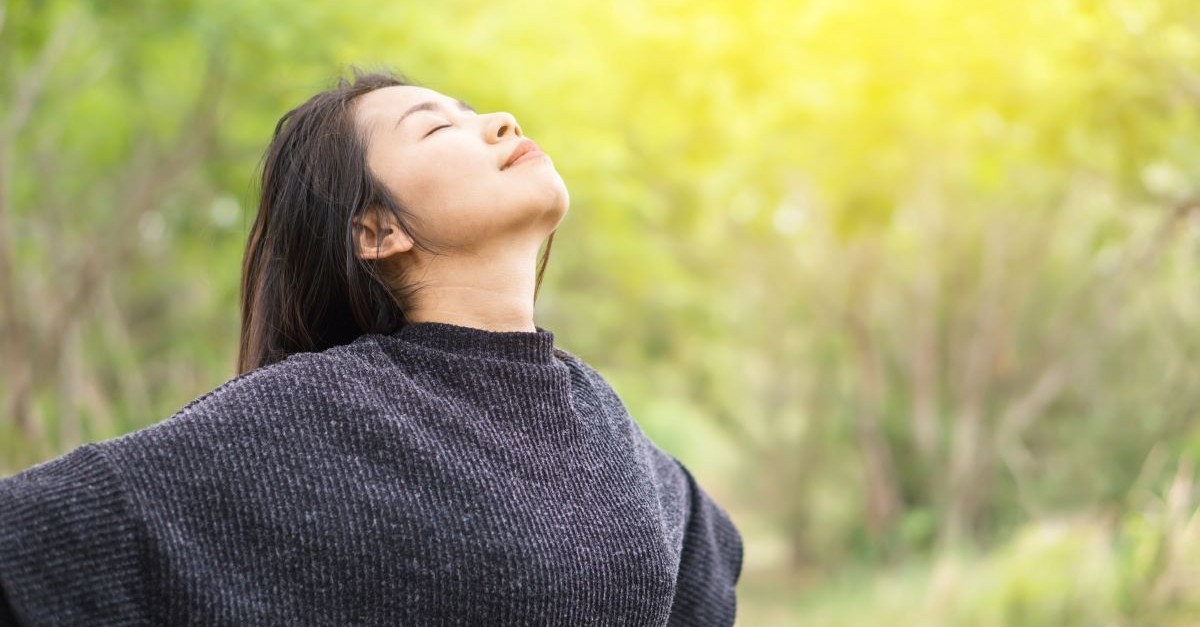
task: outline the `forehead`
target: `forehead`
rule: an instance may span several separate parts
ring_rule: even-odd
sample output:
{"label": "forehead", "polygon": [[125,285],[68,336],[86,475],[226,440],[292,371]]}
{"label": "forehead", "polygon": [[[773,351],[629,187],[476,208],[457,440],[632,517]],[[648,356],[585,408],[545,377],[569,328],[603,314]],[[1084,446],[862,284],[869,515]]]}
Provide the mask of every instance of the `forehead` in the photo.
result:
{"label": "forehead", "polygon": [[355,114],[361,124],[373,126],[389,119],[393,122],[410,107],[424,101],[433,101],[448,105],[455,100],[435,90],[418,86],[390,86],[370,91],[356,99]]}

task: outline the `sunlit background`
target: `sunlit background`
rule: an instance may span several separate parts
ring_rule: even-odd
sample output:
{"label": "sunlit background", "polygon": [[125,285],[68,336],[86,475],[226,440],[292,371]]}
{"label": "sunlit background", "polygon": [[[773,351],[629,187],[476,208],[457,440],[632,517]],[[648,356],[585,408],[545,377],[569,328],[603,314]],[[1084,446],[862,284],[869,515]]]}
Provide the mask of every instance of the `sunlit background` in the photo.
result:
{"label": "sunlit background", "polygon": [[572,193],[570,213],[557,233],[535,320],[604,374],[654,441],[687,464],[743,531],[747,548],[739,593],[739,625],[1194,625],[1200,623],[1200,522],[1195,468],[1200,452],[1200,10],[1195,0],[862,0],[297,2],[293,0],[86,2],[0,0],[0,474],[159,421],[235,374],[240,256],[254,212],[258,162],[278,117],[355,66],[395,70],[484,111],[509,110],[552,157]]}

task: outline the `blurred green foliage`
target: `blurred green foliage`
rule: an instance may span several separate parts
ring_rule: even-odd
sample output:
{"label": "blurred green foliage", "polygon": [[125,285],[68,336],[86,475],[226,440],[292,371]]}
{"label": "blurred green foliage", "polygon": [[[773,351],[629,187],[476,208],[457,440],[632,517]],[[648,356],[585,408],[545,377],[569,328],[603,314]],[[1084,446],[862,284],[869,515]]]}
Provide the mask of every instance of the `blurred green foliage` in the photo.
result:
{"label": "blurred green foliage", "polygon": [[755,581],[742,597],[748,601],[741,616],[743,624],[790,624],[802,618],[803,624],[832,627],[885,624],[930,627],[992,627],[1179,626],[1194,625],[1200,609],[1200,594],[1195,583],[1200,574],[1200,523],[1193,465],[1184,462],[1161,488],[1138,490],[1133,509],[1121,517],[1081,515],[1047,518],[1030,523],[988,552],[947,553],[933,560],[919,559],[875,572],[843,574],[815,586],[788,601],[775,589],[781,582]]}
{"label": "blurred green foliage", "polygon": [[[1191,0],[1014,0],[999,4],[945,0],[811,0],[440,3],[6,0],[0,5],[0,471],[12,471],[74,447],[154,423],[232,375],[236,351],[239,262],[254,208],[256,167],[278,117],[354,65],[391,68],[484,110],[508,109],[551,155],[571,190],[572,207],[558,234],[538,306],[538,323],[606,374],[652,437],[695,469],[748,536],[746,625],[825,615],[816,593],[838,606],[837,573],[901,591],[849,594],[850,613],[831,612],[830,624],[876,624],[908,615],[915,624],[1010,625],[1187,624],[1196,622],[1195,528],[1194,522],[1195,489],[1172,470],[1200,456],[1200,6]],[[1139,496],[1165,484],[1179,492],[1169,516]]]}

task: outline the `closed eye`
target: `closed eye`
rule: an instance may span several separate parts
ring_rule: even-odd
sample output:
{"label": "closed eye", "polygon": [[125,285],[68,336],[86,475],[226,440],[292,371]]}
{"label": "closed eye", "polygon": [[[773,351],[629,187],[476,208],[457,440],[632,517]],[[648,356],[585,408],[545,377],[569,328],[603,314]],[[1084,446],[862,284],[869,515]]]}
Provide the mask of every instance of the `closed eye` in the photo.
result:
{"label": "closed eye", "polygon": [[426,137],[443,128],[446,128],[452,126],[448,124],[447,124],[445,125],[438,126],[430,130],[426,135]]}

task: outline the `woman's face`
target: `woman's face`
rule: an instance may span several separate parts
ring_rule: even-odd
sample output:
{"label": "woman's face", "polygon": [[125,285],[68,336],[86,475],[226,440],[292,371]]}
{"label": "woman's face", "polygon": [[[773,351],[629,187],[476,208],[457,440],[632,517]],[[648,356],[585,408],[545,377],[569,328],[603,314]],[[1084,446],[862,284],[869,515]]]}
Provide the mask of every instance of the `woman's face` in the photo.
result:
{"label": "woman's face", "polygon": [[401,207],[418,218],[412,228],[435,244],[462,246],[475,251],[525,235],[535,236],[538,242],[554,230],[565,215],[569,202],[568,190],[547,154],[532,154],[505,168],[507,160],[525,139],[513,116],[503,112],[478,114],[466,104],[431,89],[414,86],[394,86],[374,90],[358,98],[355,107],[356,124],[366,132],[368,168],[385,184]]}

